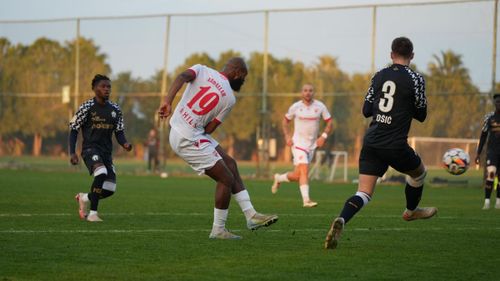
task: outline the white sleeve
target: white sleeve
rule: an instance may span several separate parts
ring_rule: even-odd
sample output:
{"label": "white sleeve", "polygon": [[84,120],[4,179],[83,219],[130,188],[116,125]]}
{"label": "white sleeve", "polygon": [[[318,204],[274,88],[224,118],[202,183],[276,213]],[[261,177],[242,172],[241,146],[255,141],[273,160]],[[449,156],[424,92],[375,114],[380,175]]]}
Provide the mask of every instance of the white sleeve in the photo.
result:
{"label": "white sleeve", "polygon": [[326,121],[330,120],[331,119],[331,115],[326,106],[323,104],[322,114],[322,118]]}
{"label": "white sleeve", "polygon": [[223,123],[221,122],[225,119],[232,109],[232,106],[227,106],[217,115],[215,119],[217,123]]}
{"label": "white sleeve", "polygon": [[289,109],[287,113],[285,114],[285,118],[289,121],[290,121],[294,118],[296,111],[296,107],[294,103]]}
{"label": "white sleeve", "polygon": [[204,66],[200,64],[197,64],[192,66],[187,70],[189,70],[193,71],[196,77],[198,77],[200,72],[204,67]]}

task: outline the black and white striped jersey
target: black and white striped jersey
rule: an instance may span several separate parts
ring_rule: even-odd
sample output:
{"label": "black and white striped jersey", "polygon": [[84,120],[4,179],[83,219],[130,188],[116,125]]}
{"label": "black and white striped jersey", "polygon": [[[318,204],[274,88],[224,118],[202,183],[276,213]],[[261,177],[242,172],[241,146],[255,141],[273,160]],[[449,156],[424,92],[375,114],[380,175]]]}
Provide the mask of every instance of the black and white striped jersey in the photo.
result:
{"label": "black and white striped jersey", "polygon": [[122,114],[120,107],[115,103],[108,101],[103,105],[96,102],[94,98],[92,98],[84,102],[79,108],[70,122],[69,126],[70,130],[82,130],[83,140],[82,149],[93,148],[97,148],[103,153],[108,154],[112,154],[112,136],[113,132],[124,131],[124,126]]}
{"label": "black and white striped jersey", "polygon": [[363,113],[365,117],[373,117],[364,139],[364,145],[377,148],[385,148],[389,149],[405,147],[407,144],[407,138],[413,117],[421,122],[425,120],[427,113],[427,100],[425,94],[425,82],[423,76],[404,65],[394,64],[377,72],[373,77],[370,86],[366,95],[363,107]]}
{"label": "black and white striped jersey", "polygon": [[478,147],[478,154],[480,154],[484,145],[487,139],[487,154],[500,154],[500,113],[494,112],[490,112],[485,115],[481,132],[480,141]]}

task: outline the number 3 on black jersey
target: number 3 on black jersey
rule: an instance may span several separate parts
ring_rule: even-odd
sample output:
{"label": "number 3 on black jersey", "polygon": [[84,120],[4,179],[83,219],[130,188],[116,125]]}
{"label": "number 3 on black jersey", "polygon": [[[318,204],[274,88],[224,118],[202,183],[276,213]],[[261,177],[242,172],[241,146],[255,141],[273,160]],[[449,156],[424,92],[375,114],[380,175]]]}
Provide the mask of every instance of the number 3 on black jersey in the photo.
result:
{"label": "number 3 on black jersey", "polygon": [[396,89],[396,85],[393,81],[389,80],[383,84],[382,88],[382,92],[384,96],[380,98],[379,105],[379,107],[380,111],[384,112],[388,112],[392,109],[394,102],[394,96]]}

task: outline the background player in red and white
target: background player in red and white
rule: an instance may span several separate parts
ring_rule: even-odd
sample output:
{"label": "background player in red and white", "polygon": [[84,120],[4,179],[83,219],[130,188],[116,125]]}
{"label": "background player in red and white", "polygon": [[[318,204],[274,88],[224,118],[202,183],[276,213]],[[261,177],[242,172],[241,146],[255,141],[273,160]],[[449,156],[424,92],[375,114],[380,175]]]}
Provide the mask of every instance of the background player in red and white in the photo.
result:
{"label": "background player in red and white", "polygon": [[[321,102],[314,99],[314,87],[310,84],[305,84],[302,88],[302,99],[291,106],[283,119],[282,126],[283,132],[286,139],[286,145],[291,146],[293,157],[293,162],[295,167],[293,171],[274,175],[274,182],[271,189],[273,194],[277,192],[281,182],[298,181],[303,201],[303,207],[313,207],[317,206],[317,202],[311,201],[309,195],[308,172],[309,165],[314,155],[315,149],[324,145],[332,126],[331,116],[325,105]],[[326,123],[323,133],[318,137],[320,118],[322,118]],[[294,132],[292,137],[289,130],[289,123],[294,120]]]}
{"label": "background player in red and white", "polygon": [[226,230],[225,225],[227,218],[231,194],[240,206],[247,220],[247,227],[253,230],[270,225],[277,221],[278,216],[257,213],[252,204],[248,193],[242,182],[235,160],[228,155],[210,135],[221,123],[235,104],[235,97],[232,91],[239,91],[248,72],[243,58],[231,58],[220,72],[202,65],[195,65],[180,74],[175,80],[170,88],[164,104],[159,109],[160,118],[164,119],[170,116],[172,111],[172,103],[177,93],[186,82],[187,86],[179,103],[176,107],[170,120],[171,129],[169,139],[172,149],[196,171],[200,174],[206,174],[216,182],[214,217],[213,228],[208,238],[217,239],[240,239],[241,237],[233,234]]}

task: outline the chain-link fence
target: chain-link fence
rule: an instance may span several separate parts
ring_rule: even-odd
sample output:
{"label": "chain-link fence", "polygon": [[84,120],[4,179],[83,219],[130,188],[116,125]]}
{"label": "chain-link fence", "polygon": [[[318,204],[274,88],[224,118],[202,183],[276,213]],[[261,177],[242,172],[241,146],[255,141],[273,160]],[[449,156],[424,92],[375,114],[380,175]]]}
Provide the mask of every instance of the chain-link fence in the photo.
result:
{"label": "chain-link fence", "polygon": [[[477,137],[482,115],[492,109],[486,94],[494,90],[496,67],[497,0],[471,0],[467,1],[443,1],[353,6],[194,14],[177,14],[14,21],[0,20],[0,77],[0,119],[3,125],[0,131],[0,154],[33,154],[39,145],[39,153],[62,156],[66,151],[66,122],[78,104],[91,96],[89,83],[96,72],[110,74],[113,80],[113,97],[123,108],[129,138],[141,148],[150,129],[156,126],[154,114],[169,83],[179,71],[195,63],[202,63],[218,69],[230,55],[242,55],[248,62],[250,74],[231,116],[216,134],[222,143],[237,158],[265,162],[269,160],[289,160],[289,151],[285,148],[281,130],[281,120],[288,107],[300,97],[298,93],[303,83],[314,83],[317,98],[325,102],[334,117],[335,130],[327,145],[330,150],[348,151],[356,160],[367,123],[360,113],[364,93],[369,84],[371,73],[389,63],[390,43],[394,37],[405,35],[413,40],[416,54],[413,67],[426,75],[430,108],[429,121],[413,129],[411,135],[470,138]],[[470,125],[444,130],[446,124],[435,125],[443,119],[452,119]],[[276,155],[269,155],[268,150],[276,142]],[[257,143],[260,137],[266,143],[259,152]],[[70,103],[62,103],[63,93],[69,94]],[[165,144],[166,127],[160,131]],[[163,149],[167,157],[172,156],[168,149]],[[465,111],[466,121],[460,119]],[[142,157],[139,149],[136,157]]]}

